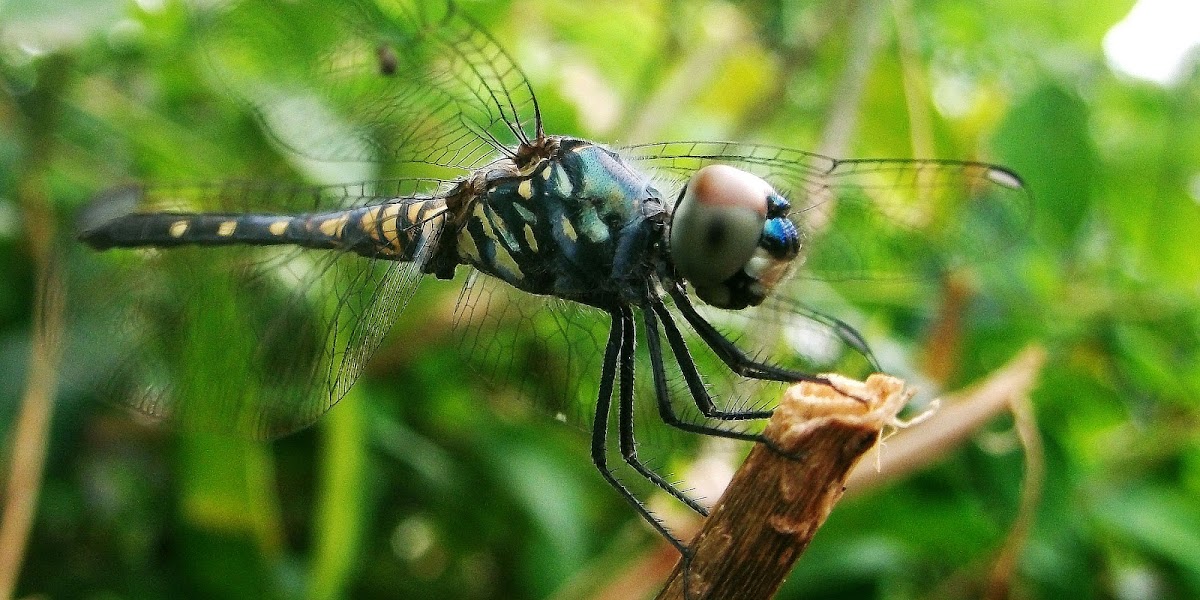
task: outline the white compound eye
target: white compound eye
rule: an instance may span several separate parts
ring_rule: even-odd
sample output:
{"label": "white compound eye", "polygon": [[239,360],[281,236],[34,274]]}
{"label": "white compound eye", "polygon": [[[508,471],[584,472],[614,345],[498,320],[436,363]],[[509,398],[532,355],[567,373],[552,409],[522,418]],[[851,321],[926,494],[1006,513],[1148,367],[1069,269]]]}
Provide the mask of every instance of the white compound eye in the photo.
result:
{"label": "white compound eye", "polygon": [[753,256],[762,236],[768,212],[768,198],[774,194],[773,188],[764,180],[750,173],[725,165],[709,165],[695,172],[675,208],[671,226],[670,245],[671,256],[678,273],[694,285],[698,291],[721,283],[742,269]]}

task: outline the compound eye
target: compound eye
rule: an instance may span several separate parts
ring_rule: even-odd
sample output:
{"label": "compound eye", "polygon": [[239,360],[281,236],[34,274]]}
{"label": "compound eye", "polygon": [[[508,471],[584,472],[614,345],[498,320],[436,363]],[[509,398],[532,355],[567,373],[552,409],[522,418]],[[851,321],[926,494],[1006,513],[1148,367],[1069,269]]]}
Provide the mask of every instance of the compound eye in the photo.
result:
{"label": "compound eye", "polygon": [[674,211],[670,236],[671,255],[678,273],[698,288],[719,284],[735,274],[752,258],[762,236],[768,208],[768,199],[775,191],[766,181],[750,173],[725,165],[709,165],[694,173]]}

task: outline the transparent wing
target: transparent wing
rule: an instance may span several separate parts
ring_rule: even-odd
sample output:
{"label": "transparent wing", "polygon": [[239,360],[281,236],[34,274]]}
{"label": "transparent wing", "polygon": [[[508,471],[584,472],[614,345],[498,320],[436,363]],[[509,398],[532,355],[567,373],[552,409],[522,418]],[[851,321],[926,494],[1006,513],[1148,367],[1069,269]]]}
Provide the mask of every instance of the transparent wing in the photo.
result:
{"label": "transparent wing", "polygon": [[482,376],[495,395],[505,396],[531,403],[550,417],[589,431],[599,382],[602,355],[608,332],[609,318],[603,311],[550,297],[532,295],[519,291],[497,279],[475,272],[465,285],[456,309],[456,328],[464,363]]}
{"label": "transparent wing", "polygon": [[[436,244],[443,218],[438,216],[420,224],[415,261],[403,263],[336,251],[306,250],[288,246],[183,247],[168,249],[113,249],[101,252],[80,248],[89,269],[75,313],[94,324],[92,335],[102,336],[111,375],[102,387],[106,399],[189,429],[229,432],[261,438],[281,436],[309,425],[345,395],[417,287],[423,262]],[[436,180],[406,180],[367,185],[316,187],[230,183],[205,187],[124,188],[99,200],[83,219],[106,218],[124,211],[250,212],[289,213],[334,210],[369,204],[420,201],[439,193],[444,183]]]}
{"label": "transparent wing", "polygon": [[536,100],[523,73],[488,34],[446,2],[440,10],[426,10],[407,0],[326,2],[271,0],[246,0],[222,3],[210,10],[198,5],[206,53],[219,78],[248,105],[276,142],[298,155],[318,160],[395,163],[426,163],[468,169],[482,165],[522,141],[534,138],[541,129]]}

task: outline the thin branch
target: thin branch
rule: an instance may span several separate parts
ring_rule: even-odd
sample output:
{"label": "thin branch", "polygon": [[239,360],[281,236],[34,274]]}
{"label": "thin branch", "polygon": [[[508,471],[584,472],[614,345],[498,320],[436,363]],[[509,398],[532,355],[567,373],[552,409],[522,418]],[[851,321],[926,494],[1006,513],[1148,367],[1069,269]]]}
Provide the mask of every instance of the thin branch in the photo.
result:
{"label": "thin branch", "polygon": [[[900,479],[945,457],[955,447],[974,435],[984,425],[1018,399],[1026,397],[1032,392],[1045,359],[1045,351],[1036,346],[1031,346],[983,380],[967,389],[942,398],[942,408],[916,427],[904,429],[888,439],[878,450],[884,455],[879,459],[861,462],[851,473],[846,485],[848,495],[857,495],[891,481]],[[620,590],[622,592],[598,597],[643,597],[667,574],[665,569],[659,577],[652,576],[659,568],[649,569],[645,564],[656,563],[664,553],[675,553],[674,548],[663,542],[642,558],[629,561],[629,566],[622,575],[613,579],[605,590]],[[1024,443],[1030,459],[1023,491],[1022,508],[1036,501],[1042,468],[1036,440]],[[1021,535],[1015,523],[1009,545],[1019,544]],[[996,571],[1003,570],[1006,549],[996,561]],[[1031,433],[1020,433],[1024,441]],[[639,587],[629,582],[641,582]]]}
{"label": "thin branch", "polygon": [[1045,473],[1044,451],[1031,400],[1027,394],[1012,398],[1010,405],[1016,429],[1026,456],[1026,467],[1023,479],[1018,514],[996,559],[987,586],[985,598],[994,599],[1010,598],[1011,594],[1011,583],[1022,551],[1033,527],[1037,509],[1042,495]]}
{"label": "thin branch", "polygon": [[37,296],[33,317],[34,337],[25,390],[14,430],[7,483],[5,490],[3,515],[0,519],[0,598],[12,597],[23,560],[26,544],[36,510],[47,449],[52,403],[56,388],[63,326],[62,283],[55,266],[39,265]]}
{"label": "thin branch", "polygon": [[896,421],[896,415],[911,396],[900,380],[884,375],[872,375],[865,383],[834,376],[835,386],[804,383],[789,388],[763,434],[768,443],[756,445],[691,545],[693,559],[679,562],[658,599],[768,598],[773,595],[843,493],[847,473],[879,438],[882,428]]}

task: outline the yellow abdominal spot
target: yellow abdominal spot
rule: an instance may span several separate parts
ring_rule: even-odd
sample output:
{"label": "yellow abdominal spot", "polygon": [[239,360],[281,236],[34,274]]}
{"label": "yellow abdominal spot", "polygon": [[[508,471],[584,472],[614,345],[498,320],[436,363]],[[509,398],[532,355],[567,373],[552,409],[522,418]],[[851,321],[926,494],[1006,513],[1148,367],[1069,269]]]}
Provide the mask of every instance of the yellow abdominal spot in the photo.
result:
{"label": "yellow abdominal spot", "polygon": [[288,226],[289,222],[285,219],[281,219],[272,223],[268,229],[272,235],[279,236],[284,234]]}
{"label": "yellow abdominal spot", "polygon": [[375,229],[381,209],[380,207],[375,207],[364,212],[360,220],[361,229],[373,238],[377,239],[377,233]]}
{"label": "yellow abdominal spot", "polygon": [[231,236],[236,231],[237,222],[231,220],[220,223],[216,232],[218,236],[225,237]]}
{"label": "yellow abdominal spot", "polygon": [[188,229],[189,225],[188,221],[180,220],[172,223],[169,229],[170,235],[175,238],[178,238],[184,235]]}
{"label": "yellow abdominal spot", "polygon": [[400,204],[392,204],[383,210],[381,215],[383,235],[387,243],[395,245],[398,241],[396,217],[398,216],[400,209]]}
{"label": "yellow abdominal spot", "polygon": [[420,202],[414,202],[409,205],[407,213],[408,221],[410,225],[418,223],[423,206],[424,208],[424,203]]}
{"label": "yellow abdominal spot", "polygon": [[326,220],[319,225],[320,231],[324,234],[331,237],[340,238],[349,217],[343,214],[342,216]]}

